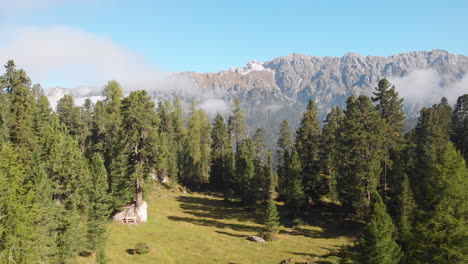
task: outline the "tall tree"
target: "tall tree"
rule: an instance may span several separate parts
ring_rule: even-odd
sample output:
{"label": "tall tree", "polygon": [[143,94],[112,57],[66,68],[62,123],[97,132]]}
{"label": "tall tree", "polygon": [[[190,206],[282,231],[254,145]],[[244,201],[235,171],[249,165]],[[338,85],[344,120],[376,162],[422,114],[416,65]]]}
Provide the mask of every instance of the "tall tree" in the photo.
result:
{"label": "tall tree", "polygon": [[379,115],[375,110],[369,97],[363,95],[357,98],[352,96],[348,98],[345,115],[338,139],[340,156],[338,157],[343,161],[339,165],[339,176],[337,180],[338,190],[341,202],[355,214],[362,219],[369,211],[372,195],[376,192],[381,172],[381,169],[383,133],[382,129],[384,125]]}
{"label": "tall tree", "polygon": [[26,176],[24,166],[20,163],[18,155],[15,152],[12,145],[8,144],[2,144],[0,151],[0,263],[39,263],[41,260],[40,247],[43,246],[37,243],[36,231],[34,225],[34,216],[32,213],[34,193],[26,185]]}
{"label": "tall tree", "polygon": [[278,190],[281,196],[284,196],[285,187],[287,186],[287,177],[286,168],[287,164],[286,163],[291,151],[293,147],[293,136],[287,119],[284,119],[280,125],[278,138],[276,155],[278,179]]}
{"label": "tall tree", "polygon": [[234,138],[234,144],[236,152],[238,151],[239,145],[244,138],[245,138],[247,131],[247,126],[245,114],[242,109],[240,100],[236,98],[236,99],[233,100],[233,107],[232,114],[229,118],[228,126],[231,134]]}
{"label": "tall tree", "polygon": [[242,142],[236,155],[235,170],[235,177],[234,181],[235,189],[236,194],[242,199],[242,201],[251,206],[256,200],[256,195],[254,191],[255,169],[255,156],[254,149],[255,147],[252,138],[247,138]]}
{"label": "tall tree", "polygon": [[425,205],[427,209],[420,212],[418,219],[418,223],[415,228],[415,235],[412,246],[412,263],[465,263],[468,256],[466,249],[466,239],[468,236],[468,230],[466,227],[466,216],[468,213],[468,169],[465,164],[463,157],[456,151],[452,143],[448,143],[442,152],[438,154],[434,172],[426,181],[428,187]]}
{"label": "tall tree", "polygon": [[286,170],[288,175],[286,198],[286,204],[294,220],[295,219],[302,217],[305,206],[305,196],[303,184],[302,167],[300,159],[297,151],[293,151],[291,156],[290,161],[287,162],[287,166]]}
{"label": "tall tree", "polygon": [[320,174],[319,149],[321,137],[321,131],[318,119],[315,102],[310,99],[306,110],[303,115],[301,122],[296,134],[295,148],[301,161],[303,171],[304,183],[304,190],[308,200],[312,200],[314,203],[318,202],[321,195],[326,194],[324,189],[326,182]]}
{"label": "tall tree", "polygon": [[233,170],[232,165],[232,146],[230,137],[229,132],[222,116],[223,115],[218,114],[215,118],[213,122],[213,127],[211,135],[212,139],[211,152],[211,160],[210,179],[210,183],[214,185],[222,188],[225,193],[229,187],[229,182],[232,177]]}
{"label": "tall tree", "polygon": [[391,218],[387,212],[386,207],[379,195],[377,193],[374,197],[375,201],[373,202],[370,220],[367,224],[358,243],[360,263],[365,264],[398,264],[402,255],[401,250],[398,244],[395,242],[394,237],[396,233],[396,229]]}
{"label": "tall tree", "polygon": [[442,153],[450,139],[450,134],[452,111],[445,98],[438,104],[434,105],[430,108],[422,108],[419,119],[411,139],[413,147],[409,150],[408,173],[416,202],[421,209],[426,210],[430,209],[428,198],[430,195],[431,184],[428,179],[434,178],[435,168],[435,164],[437,164],[438,153]]}
{"label": "tall tree", "polygon": [[147,179],[150,172],[154,165],[155,158],[158,126],[159,124],[159,119],[156,112],[155,105],[151,98],[148,96],[146,91],[132,91],[129,96],[123,99],[121,108],[123,133],[126,138],[126,153],[128,157],[130,167],[131,179],[135,187],[135,204],[138,209],[143,204],[143,187],[145,179]]}
{"label": "tall tree", "polygon": [[344,118],[344,114],[341,107],[338,106],[333,108],[327,116],[325,123],[322,129],[322,140],[320,149],[321,171],[325,176],[327,180],[328,184],[328,194],[331,200],[336,201],[338,200],[338,195],[336,187],[337,183],[339,158],[339,153],[338,140],[340,128]]}
{"label": "tall tree", "polygon": [[468,163],[468,94],[464,94],[458,98],[453,110],[452,125],[452,130],[451,139],[455,146],[462,154],[466,162]]}
{"label": "tall tree", "polygon": [[380,187],[382,199],[385,201],[387,200],[388,178],[391,174],[390,170],[392,169],[393,161],[396,157],[403,143],[404,123],[405,117],[403,111],[403,99],[399,98],[398,92],[396,92],[395,87],[390,84],[386,79],[379,80],[379,82],[375,92],[373,93],[375,97],[372,97],[372,101],[377,103],[376,108],[385,124],[384,131],[384,140],[383,147],[384,149],[382,163],[382,173],[380,181]]}

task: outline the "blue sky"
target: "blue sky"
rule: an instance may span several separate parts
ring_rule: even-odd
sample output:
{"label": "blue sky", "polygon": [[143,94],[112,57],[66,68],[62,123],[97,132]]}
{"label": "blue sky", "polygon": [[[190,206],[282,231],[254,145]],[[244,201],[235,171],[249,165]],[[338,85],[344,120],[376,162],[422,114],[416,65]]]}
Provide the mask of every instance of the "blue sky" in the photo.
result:
{"label": "blue sky", "polygon": [[[122,63],[130,57],[138,57],[141,62],[162,71],[187,71],[214,72],[234,66],[241,66],[253,59],[265,61],[291,53],[301,53],[319,56],[341,56],[348,52],[356,52],[361,54],[386,56],[398,53],[421,50],[443,49],[460,54],[468,55],[468,1],[345,1],[293,1],[225,1],[221,0],[181,1],[58,0],[24,0],[8,1],[0,0],[0,4],[5,6],[0,13],[0,27],[2,31],[18,28],[22,30],[10,30],[8,38],[0,39],[0,52],[6,50],[0,57],[2,62],[6,57],[5,53],[17,54],[38,79],[49,84],[78,85],[78,74],[76,81],[66,82],[57,72],[66,71],[67,67],[62,67],[41,61],[58,55],[52,51],[63,48],[51,48],[43,58],[37,58],[31,63],[23,52],[14,47],[16,35],[25,28],[38,33],[39,40],[27,38],[29,43],[15,46],[28,46],[32,51],[36,48],[34,44],[43,42],[45,38],[54,38],[58,43],[66,34],[68,41],[76,36],[78,42],[86,37],[88,45],[83,44],[83,49],[90,47],[96,38],[105,52],[94,50],[93,57],[114,49],[118,50],[95,63],[94,68],[105,68],[102,61],[117,54],[125,53],[124,58],[114,63]],[[41,62],[50,67],[49,71],[34,69],[42,66]],[[90,71],[84,62],[80,62],[85,69],[79,72]],[[62,33],[49,33],[60,27]],[[98,82],[96,78],[90,76],[89,80]],[[72,50],[61,52],[87,52]],[[70,57],[71,62],[80,59]]]}

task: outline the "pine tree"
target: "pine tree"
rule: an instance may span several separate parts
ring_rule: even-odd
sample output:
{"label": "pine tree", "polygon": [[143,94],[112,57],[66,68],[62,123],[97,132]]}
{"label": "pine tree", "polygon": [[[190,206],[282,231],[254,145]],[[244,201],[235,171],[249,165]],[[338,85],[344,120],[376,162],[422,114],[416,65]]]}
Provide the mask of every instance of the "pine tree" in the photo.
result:
{"label": "pine tree", "polygon": [[412,263],[465,263],[468,256],[466,250],[466,239],[468,235],[468,230],[466,227],[466,216],[468,213],[468,169],[465,164],[463,157],[456,151],[452,143],[448,143],[443,151],[439,153],[437,161],[435,165],[435,171],[427,181],[427,186],[431,188],[427,192],[428,196],[426,205],[428,209],[420,212],[411,250]]}
{"label": "pine tree", "polygon": [[379,195],[377,193],[374,197],[375,201],[373,202],[370,220],[367,224],[358,243],[359,257],[362,264],[398,264],[402,255],[401,250],[398,244],[395,242],[394,237],[396,230],[391,218],[387,212],[386,207]]}
{"label": "pine tree", "polygon": [[264,238],[264,239],[268,241],[272,241],[275,240],[279,232],[279,217],[276,204],[274,200],[270,198],[265,209],[263,223],[263,232],[261,232],[260,236]]}
{"label": "pine tree", "polygon": [[18,154],[14,151],[13,146],[9,144],[2,144],[0,151],[0,263],[38,263],[41,259],[40,248],[42,245],[36,243],[38,239],[34,224],[33,205],[34,193],[27,184],[24,165],[20,162]]}
{"label": "pine tree", "polygon": [[287,172],[288,176],[286,198],[286,204],[293,218],[296,219],[302,217],[304,212],[303,211],[305,207],[305,196],[303,184],[302,166],[297,151],[293,151],[290,161],[287,162]]}
{"label": "pine tree", "polygon": [[211,136],[212,136],[211,155],[212,159],[210,171],[210,183],[217,187],[221,187],[226,195],[229,188],[229,182],[232,177],[232,164],[232,146],[228,130],[223,118],[219,113],[215,118],[213,122],[213,126]]}
{"label": "pine tree", "polygon": [[380,181],[380,187],[382,199],[387,201],[388,177],[391,177],[391,170],[393,166],[393,161],[401,148],[403,142],[404,124],[405,117],[403,113],[403,99],[400,99],[395,89],[386,79],[382,79],[378,84],[374,93],[375,97],[371,98],[373,102],[377,102],[376,108],[385,124],[384,131],[384,138],[383,148],[384,148],[382,164],[382,173]]}
{"label": "pine tree", "polygon": [[431,186],[430,180],[436,177],[434,174],[439,153],[443,152],[449,140],[451,124],[452,109],[444,99],[440,103],[428,108],[422,108],[418,122],[411,139],[412,147],[409,151],[408,172],[414,195],[415,200],[421,210],[431,210],[429,199],[432,194],[430,190]]}
{"label": "pine tree", "polygon": [[461,153],[468,164],[468,94],[464,94],[458,98],[456,103],[454,107],[452,119],[452,130],[451,139],[455,146]]}
{"label": "pine tree", "polygon": [[319,199],[326,191],[326,184],[325,179],[322,178],[320,174],[319,149],[321,133],[320,127],[317,114],[315,102],[310,100],[302,118],[301,123],[296,133],[296,137],[295,148],[301,161],[304,179],[304,190],[308,200],[312,200],[315,204]]}
{"label": "pine tree", "polygon": [[122,100],[121,112],[122,114],[122,133],[126,138],[125,150],[128,158],[129,172],[131,176],[131,180],[135,187],[135,204],[137,208],[141,206],[143,202],[143,185],[154,165],[157,139],[157,133],[160,120],[157,115],[154,102],[148,95],[146,91],[134,91],[127,97]]}
{"label": "pine tree", "polygon": [[110,210],[111,206],[107,191],[108,190],[107,173],[105,169],[103,160],[99,154],[94,154],[90,164],[91,182],[89,193],[88,227],[88,233],[89,249],[93,252],[97,252],[105,249],[107,237],[107,226],[111,211]]}
{"label": "pine tree", "polygon": [[239,146],[241,142],[245,137],[247,132],[247,126],[245,114],[241,108],[241,104],[240,100],[236,98],[233,102],[233,107],[232,114],[229,118],[228,125],[229,130],[231,134],[234,138],[234,143],[236,153],[237,152],[239,148]]}
{"label": "pine tree", "polygon": [[356,99],[352,96],[348,98],[344,121],[341,127],[338,141],[340,154],[338,158],[342,160],[339,165],[339,176],[337,180],[337,184],[340,200],[346,208],[350,209],[358,217],[365,217],[370,207],[371,203],[372,194],[376,192],[381,172],[383,126],[383,122],[373,106],[369,97],[365,96],[361,96]]}
{"label": "pine tree", "polygon": [[287,186],[287,176],[286,171],[287,163],[287,157],[291,151],[293,144],[293,136],[289,126],[288,120],[284,119],[280,125],[277,145],[276,158],[277,163],[278,183],[278,190],[281,196],[284,196],[285,187]]}
{"label": "pine tree", "polygon": [[233,179],[233,183],[235,187],[235,192],[241,199],[244,202],[248,205],[253,205],[256,198],[254,181],[255,179],[255,166],[254,162],[255,158],[254,148],[254,144],[251,138],[247,138],[242,142],[236,155],[235,170],[235,178]]}
{"label": "pine tree", "polygon": [[339,156],[338,140],[340,128],[344,118],[344,114],[342,109],[338,106],[333,108],[327,116],[325,123],[322,130],[322,140],[320,149],[321,171],[327,179],[328,185],[328,195],[332,201],[338,201],[338,195],[337,190],[338,164],[340,163]]}

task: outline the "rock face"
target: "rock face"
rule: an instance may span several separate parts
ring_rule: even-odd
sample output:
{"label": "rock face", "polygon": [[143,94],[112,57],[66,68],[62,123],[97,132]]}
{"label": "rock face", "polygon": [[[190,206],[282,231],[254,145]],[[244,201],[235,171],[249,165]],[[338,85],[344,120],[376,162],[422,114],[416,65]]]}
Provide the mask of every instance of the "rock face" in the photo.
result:
{"label": "rock face", "polygon": [[262,238],[257,236],[249,236],[247,239],[251,241],[253,241],[259,243],[263,243],[267,242]]}
{"label": "rock face", "polygon": [[127,217],[137,217],[137,221],[140,222],[146,222],[147,220],[147,204],[144,200],[142,204],[139,208],[136,208],[134,203],[130,204],[129,204],[121,211],[117,213],[113,216],[113,220],[116,221],[122,221]]}
{"label": "rock face", "polygon": [[[387,57],[371,56],[364,56],[354,53],[349,53],[340,58],[336,57],[320,57],[298,54],[292,54],[274,59],[264,63],[252,61],[242,68],[233,68],[215,73],[184,72],[171,74],[171,78],[184,80],[183,84],[190,84],[189,87],[177,87],[173,84],[169,87],[161,87],[149,92],[156,100],[172,99],[177,96],[188,106],[191,101],[195,101],[212,110],[215,105],[213,99],[221,106],[220,111],[226,115],[229,110],[229,103],[235,98],[239,98],[243,104],[251,130],[249,134],[253,133],[256,128],[263,128],[266,132],[266,141],[274,149],[279,125],[283,119],[288,119],[293,128],[297,127],[308,100],[315,99],[320,120],[323,121],[332,107],[337,105],[344,106],[347,98],[351,95],[371,95],[379,80],[383,78],[391,79],[410,77],[412,73],[423,70],[429,71],[438,76],[431,83],[436,83],[433,92],[426,92],[433,102],[439,101],[442,93],[434,90],[448,89],[464,78],[463,85],[468,86],[468,57],[451,53],[443,50],[434,50],[403,53]],[[101,90],[79,88],[67,91],[62,88],[49,89],[48,97],[56,99],[66,93],[81,97],[98,96]],[[407,116],[413,120],[418,116],[421,104],[405,100],[405,109]],[[421,85],[414,81],[403,87],[397,86],[417,95]],[[467,86],[464,91],[459,88],[459,95],[466,93]]]}

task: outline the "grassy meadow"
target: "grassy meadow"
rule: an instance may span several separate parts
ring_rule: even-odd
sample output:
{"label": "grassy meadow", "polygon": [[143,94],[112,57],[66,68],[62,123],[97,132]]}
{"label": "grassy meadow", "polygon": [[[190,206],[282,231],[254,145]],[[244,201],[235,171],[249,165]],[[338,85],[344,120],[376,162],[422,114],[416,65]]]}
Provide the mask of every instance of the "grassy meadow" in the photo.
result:
{"label": "grassy meadow", "polygon": [[[114,223],[110,225],[107,252],[109,263],[121,264],[170,263],[179,264],[240,263],[279,263],[283,260],[291,258],[295,261],[315,261],[319,263],[335,263],[336,257],[328,255],[342,245],[350,242],[350,237],[357,231],[356,224],[334,221],[337,217],[332,214],[317,210],[316,215],[311,217],[312,221],[311,225],[303,225],[294,229],[283,227],[291,224],[287,222],[282,223],[279,241],[260,244],[246,240],[247,236],[257,234],[261,229],[261,220],[262,216],[260,211],[247,211],[237,203],[223,201],[221,197],[204,193],[173,193],[163,192],[156,196],[148,199],[148,222],[136,225],[132,224]],[[134,249],[137,242],[146,242],[150,247],[150,253],[141,255],[135,254]],[[78,263],[93,263],[92,257],[80,257]],[[282,215],[282,221],[287,218]]]}

